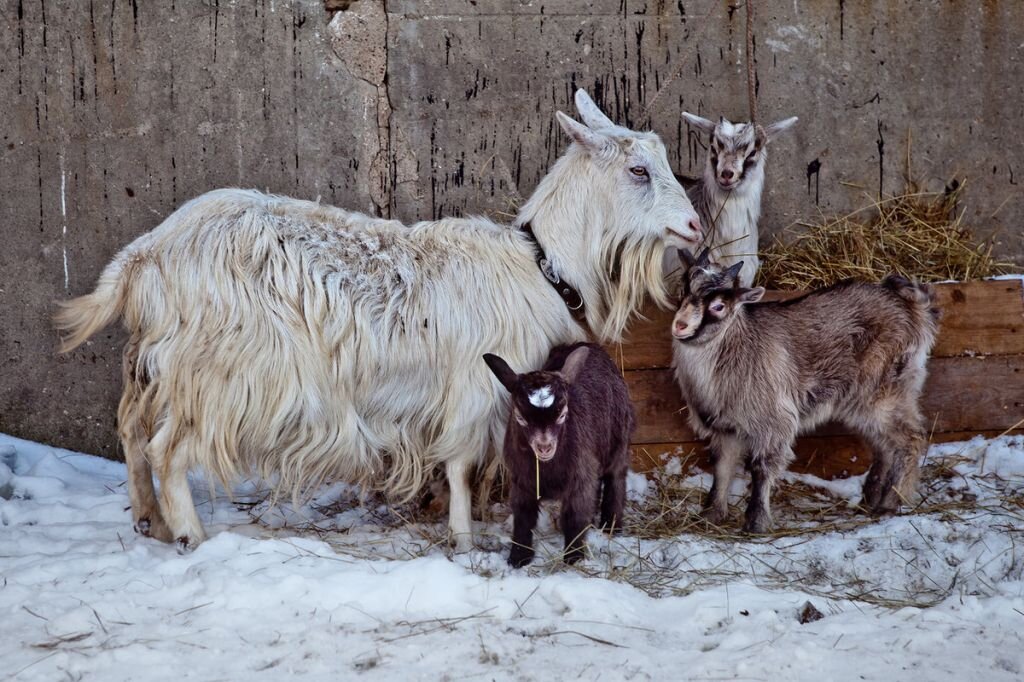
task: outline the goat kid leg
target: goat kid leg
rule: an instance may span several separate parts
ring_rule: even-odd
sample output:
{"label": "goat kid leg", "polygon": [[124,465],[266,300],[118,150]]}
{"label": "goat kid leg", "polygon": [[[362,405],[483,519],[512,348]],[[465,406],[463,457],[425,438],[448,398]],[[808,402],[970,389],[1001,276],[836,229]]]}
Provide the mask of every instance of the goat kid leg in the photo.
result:
{"label": "goat kid leg", "polygon": [[178,553],[185,553],[193,550],[207,538],[196,511],[188,481],[187,439],[180,441],[172,448],[169,443],[172,427],[168,424],[160,428],[148,446],[148,458],[156,470],[161,482],[160,502],[166,524],[169,530],[170,538],[177,543]]}
{"label": "goat kid leg", "polygon": [[919,473],[920,462],[927,448],[927,435],[923,427],[923,420],[917,409],[908,409],[863,434],[871,446],[873,460],[864,484],[862,504],[874,515],[896,513],[902,504],[907,503],[915,491]]}
{"label": "goat kid leg", "polygon": [[714,465],[714,476],[712,486],[705,500],[702,515],[707,522],[714,525],[719,525],[728,518],[728,498],[730,486],[735,474],[736,465],[742,457],[744,449],[743,442],[733,437],[722,436],[712,438],[710,446]]}
{"label": "goat kid leg", "polygon": [[597,488],[597,480],[583,485],[573,487],[563,499],[560,520],[564,536],[564,561],[568,564],[573,564],[585,557],[585,543],[586,533],[591,524],[593,510],[596,502]]}
{"label": "goat kid leg", "polygon": [[620,532],[622,528],[626,489],[626,469],[605,475],[601,480],[602,495],[600,521],[600,527],[602,531],[614,534]]}
{"label": "goat kid leg", "polygon": [[472,525],[472,503],[471,492],[468,477],[471,461],[467,458],[457,458],[446,462],[446,475],[448,480],[450,493],[449,518],[449,542],[457,553],[469,552],[473,548]]}
{"label": "goat kid leg", "polygon": [[513,515],[513,529],[512,542],[508,562],[513,568],[520,568],[528,564],[533,560],[535,553],[533,546],[533,531],[536,525],[539,511],[539,502],[533,493],[514,487],[511,494],[511,504]]}
{"label": "goat kid leg", "polygon": [[769,532],[772,526],[770,499],[772,488],[779,475],[784,471],[794,456],[787,445],[784,449],[755,452],[750,463],[751,477],[751,490],[743,532],[751,534],[763,534]]}

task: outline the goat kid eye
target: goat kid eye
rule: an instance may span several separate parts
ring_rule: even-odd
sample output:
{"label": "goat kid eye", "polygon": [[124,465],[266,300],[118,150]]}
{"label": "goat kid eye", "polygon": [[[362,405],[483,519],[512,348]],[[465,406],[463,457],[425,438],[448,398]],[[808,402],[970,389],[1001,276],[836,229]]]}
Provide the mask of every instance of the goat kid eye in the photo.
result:
{"label": "goat kid eye", "polygon": [[517,412],[515,414],[514,412],[514,417],[517,423],[522,426],[526,426],[527,425],[527,421]]}
{"label": "goat kid eye", "polygon": [[709,311],[716,315],[719,315],[723,313],[725,309],[725,304],[720,301],[716,301],[709,306]]}
{"label": "goat kid eye", "polygon": [[558,417],[556,421],[557,424],[564,424],[567,418],[567,409],[563,409],[563,410]]}

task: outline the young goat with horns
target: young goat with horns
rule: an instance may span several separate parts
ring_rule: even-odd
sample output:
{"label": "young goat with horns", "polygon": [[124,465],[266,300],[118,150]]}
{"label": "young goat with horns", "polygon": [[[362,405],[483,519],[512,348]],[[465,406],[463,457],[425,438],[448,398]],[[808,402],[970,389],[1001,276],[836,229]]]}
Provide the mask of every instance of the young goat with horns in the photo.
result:
{"label": "young goat with horns", "polygon": [[689,409],[689,423],[700,437],[709,439],[714,463],[714,480],[703,514],[716,525],[728,516],[728,491],[737,463],[745,461],[753,477],[744,531],[764,534],[771,527],[770,498],[772,485],[794,457],[791,447],[797,434],[834,419],[864,438],[872,450],[872,462],[864,485],[863,505],[874,514],[893,513],[912,496],[928,436],[918,402],[926,372],[925,365],[936,334],[938,314],[930,288],[893,275],[878,284],[846,281],[785,302],[758,303],[766,290],[740,286],[741,262],[727,268],[709,261],[706,249],[695,259],[683,249],[678,253],[687,268],[673,325],[675,375]]}

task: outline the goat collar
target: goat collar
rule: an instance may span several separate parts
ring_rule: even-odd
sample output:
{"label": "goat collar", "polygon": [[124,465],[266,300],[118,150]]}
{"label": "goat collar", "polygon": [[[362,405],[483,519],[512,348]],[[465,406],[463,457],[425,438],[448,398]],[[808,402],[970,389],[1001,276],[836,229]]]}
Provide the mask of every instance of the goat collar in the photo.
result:
{"label": "goat collar", "polygon": [[543,248],[537,239],[530,223],[526,222],[518,227],[532,243],[535,249],[535,259],[539,269],[545,278],[552,286],[560,296],[574,318],[578,321],[584,321],[586,316],[584,302],[578,291],[567,282],[563,280],[554,271]]}

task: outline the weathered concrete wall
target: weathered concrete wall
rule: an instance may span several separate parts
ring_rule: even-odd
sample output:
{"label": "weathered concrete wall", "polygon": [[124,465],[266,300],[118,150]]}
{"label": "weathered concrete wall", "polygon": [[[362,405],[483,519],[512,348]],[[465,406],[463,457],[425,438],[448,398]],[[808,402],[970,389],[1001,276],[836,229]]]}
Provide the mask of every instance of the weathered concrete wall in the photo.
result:
{"label": "weathered concrete wall", "polygon": [[[465,212],[501,214],[530,191],[565,144],[553,120],[554,109],[571,110],[571,92],[579,85],[591,90],[613,118],[633,126],[642,123],[657,90],[666,87],[650,113],[650,126],[664,136],[678,171],[697,173],[700,149],[679,119],[680,110],[745,117],[744,13],[719,0],[359,0],[335,15],[324,11],[321,0],[126,2],[6,0],[0,8],[2,159],[0,323],[0,431],[113,456],[121,333],[113,328],[67,359],[56,358],[49,319],[54,301],[90,291],[101,268],[120,247],[154,226],[186,198],[225,184],[262,188],[408,220]],[[786,3],[760,0],[756,34],[760,113],[765,120],[797,114],[802,122],[772,149],[763,233],[774,233],[802,216],[854,208],[879,192],[902,188],[909,135],[915,174],[937,188],[955,176],[969,180],[968,218],[985,233],[1000,231],[999,252],[1024,261],[1024,201],[1019,190],[1024,141],[1015,131],[1024,116],[1024,65],[1019,30],[1024,24],[1024,2],[822,0]]]}

